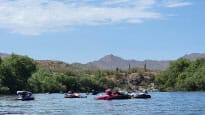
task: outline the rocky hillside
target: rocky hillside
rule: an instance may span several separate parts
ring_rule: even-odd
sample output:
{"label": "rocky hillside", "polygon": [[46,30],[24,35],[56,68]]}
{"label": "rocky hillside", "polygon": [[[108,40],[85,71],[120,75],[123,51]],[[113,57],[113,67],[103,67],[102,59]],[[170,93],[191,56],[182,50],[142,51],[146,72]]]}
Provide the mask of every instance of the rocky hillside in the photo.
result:
{"label": "rocky hillside", "polygon": [[54,72],[64,72],[62,73],[69,71],[77,71],[81,69],[76,67],[75,67],[70,64],[68,64],[64,62],[60,61],[46,60],[36,60],[37,66],[47,68],[50,70],[52,70]]}

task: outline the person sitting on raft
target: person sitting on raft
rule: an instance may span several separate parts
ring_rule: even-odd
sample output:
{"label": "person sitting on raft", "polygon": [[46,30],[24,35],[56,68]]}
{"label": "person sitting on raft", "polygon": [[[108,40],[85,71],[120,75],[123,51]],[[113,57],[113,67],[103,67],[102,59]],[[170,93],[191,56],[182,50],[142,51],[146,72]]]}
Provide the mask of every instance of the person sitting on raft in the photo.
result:
{"label": "person sitting on raft", "polygon": [[108,90],[107,88],[105,92],[107,94],[105,95],[112,96],[112,91],[110,88]]}
{"label": "person sitting on raft", "polygon": [[80,94],[78,93],[73,93],[75,92],[71,90],[69,91],[68,91],[67,95],[76,96],[80,96]]}
{"label": "person sitting on raft", "polygon": [[106,91],[106,95],[111,96],[120,96],[124,94],[120,93],[117,89],[113,94],[111,89],[106,89],[105,93]]}

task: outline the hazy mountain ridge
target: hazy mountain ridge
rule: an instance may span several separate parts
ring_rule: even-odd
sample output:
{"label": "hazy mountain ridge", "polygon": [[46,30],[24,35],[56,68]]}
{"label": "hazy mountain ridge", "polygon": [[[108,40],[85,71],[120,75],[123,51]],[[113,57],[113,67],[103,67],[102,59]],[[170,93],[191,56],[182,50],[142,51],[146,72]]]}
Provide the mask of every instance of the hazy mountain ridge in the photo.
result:
{"label": "hazy mountain ridge", "polygon": [[[175,60],[159,60],[161,61],[153,60],[146,60],[142,61],[132,60],[127,60],[117,56],[111,54],[103,57],[96,61],[90,62],[86,64],[79,64],[81,63],[76,64],[72,64],[72,65],[80,68],[89,69],[98,69],[111,70],[115,70],[117,68],[124,69],[128,69],[130,63],[131,68],[136,68],[134,67],[140,68],[144,68],[145,63],[147,68],[147,69],[154,70],[164,70],[168,68],[169,67],[169,63]],[[200,58],[205,58],[205,53],[190,53],[192,54],[187,54],[178,58],[185,58],[190,60],[194,60]]]}
{"label": "hazy mountain ridge", "polygon": [[3,58],[9,57],[10,55],[11,54],[4,53],[0,53],[0,57]]}
{"label": "hazy mountain ridge", "polygon": [[[147,68],[147,69],[156,70],[163,70],[167,68],[169,64],[170,61],[161,61],[149,60],[141,61],[131,60],[127,60],[117,56],[115,56],[111,54],[106,56],[105,56],[97,61],[90,62],[86,64],[85,64],[81,67],[85,68],[85,67],[89,68],[89,66],[95,67],[100,69],[109,70],[115,70],[117,68],[123,69],[124,70],[129,68],[129,64],[131,68],[135,68],[136,67],[140,68],[144,68],[145,63]],[[78,66],[79,68],[79,65]]]}
{"label": "hazy mountain ridge", "polygon": [[[159,60],[161,61],[153,60],[147,60],[141,61],[133,60],[127,60],[117,56],[111,54],[103,57],[96,61],[89,62],[86,64],[77,63],[69,64],[66,63],[61,61],[47,60],[36,60],[37,63],[44,66],[50,66],[55,68],[60,66],[62,68],[70,68],[74,67],[75,68],[79,68],[89,70],[97,69],[110,70],[114,70],[117,68],[124,69],[124,70],[129,68],[129,63],[131,68],[136,68],[134,67],[140,68],[144,68],[145,63],[147,68],[147,69],[154,70],[164,70],[168,68],[170,62],[175,60]],[[187,54],[180,58],[185,58],[187,59],[194,60],[198,58],[205,58],[205,53],[190,53],[192,54]],[[10,54],[2,53],[0,53],[0,57],[4,58],[10,56]]]}
{"label": "hazy mountain ridge", "polygon": [[190,53],[192,54],[187,54],[182,57],[183,58],[185,58],[191,60],[195,60],[199,58],[205,58],[205,53]]}

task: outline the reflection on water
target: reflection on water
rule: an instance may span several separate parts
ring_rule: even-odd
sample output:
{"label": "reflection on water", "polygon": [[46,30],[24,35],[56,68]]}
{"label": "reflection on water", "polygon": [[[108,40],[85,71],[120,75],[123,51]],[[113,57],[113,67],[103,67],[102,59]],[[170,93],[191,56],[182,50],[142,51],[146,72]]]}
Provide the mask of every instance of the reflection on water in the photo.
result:
{"label": "reflection on water", "polygon": [[91,114],[96,115],[94,114],[103,115],[116,115],[123,114],[128,115],[132,114],[136,115],[155,114],[153,115],[164,114],[175,114],[173,115],[180,114],[182,115],[187,114],[205,114],[205,102],[204,98],[205,96],[205,92],[151,92],[152,99],[139,99],[117,100],[108,101],[104,100],[95,100],[95,96],[90,95],[86,98],[75,98],[77,99],[64,98],[64,94],[34,94],[36,100],[28,101],[23,101],[15,100],[16,96],[0,96],[0,114],[36,114],[51,115],[49,114],[56,115],[80,115]]}

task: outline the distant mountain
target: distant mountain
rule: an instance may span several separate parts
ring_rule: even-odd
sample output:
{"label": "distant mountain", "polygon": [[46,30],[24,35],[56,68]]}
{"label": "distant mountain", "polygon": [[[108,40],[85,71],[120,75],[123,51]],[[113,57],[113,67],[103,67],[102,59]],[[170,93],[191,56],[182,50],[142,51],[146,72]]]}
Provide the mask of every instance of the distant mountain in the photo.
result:
{"label": "distant mountain", "polygon": [[89,64],[95,65],[96,66],[102,69],[110,69],[115,70],[117,68],[124,69],[128,69],[129,67],[129,63],[132,68],[134,67],[143,68],[144,68],[145,63],[147,68],[147,69],[156,70],[163,70],[167,68],[169,64],[169,61],[161,61],[147,60],[143,61],[129,60],[123,59],[119,57],[115,56],[111,54],[112,55],[108,55],[100,59],[100,60],[88,63]]}
{"label": "distant mountain", "polygon": [[0,57],[3,58],[9,57],[10,55],[11,54],[4,53],[0,53]]}
{"label": "distant mountain", "polygon": [[128,61],[121,58],[113,55],[111,54],[112,55],[108,55],[103,57],[97,61],[95,61],[87,63],[87,65],[97,67],[101,69],[109,69],[107,70],[113,69],[111,70],[116,69],[116,67],[123,69],[127,68],[129,64],[129,63]]}
{"label": "distant mountain", "polygon": [[96,69],[111,70],[115,70],[117,68],[124,69],[122,70],[127,70],[129,67],[129,63],[131,67],[132,68],[136,67],[140,68],[144,68],[145,63],[147,68],[147,69],[154,70],[162,70],[166,69],[169,65],[169,62],[171,61],[161,61],[149,60],[141,61],[131,60],[127,60],[117,56],[115,56],[111,54],[106,56],[105,56],[100,59],[96,61],[90,62],[86,64],[78,64],[80,63],[76,64],[76,63],[72,65],[80,68],[92,69]]}
{"label": "distant mountain", "polygon": [[190,54],[185,55],[181,58],[185,58],[191,60],[195,60],[199,58],[205,58],[205,53],[192,53]]}
{"label": "distant mountain", "polygon": [[[149,60],[140,61],[134,60],[127,60],[117,56],[111,54],[103,57],[96,61],[90,62],[86,64],[82,64],[78,63],[72,64],[74,66],[79,68],[90,69],[96,69],[111,70],[115,70],[117,68],[124,69],[122,70],[127,70],[129,67],[129,63],[132,68],[136,67],[139,68],[144,68],[144,64],[146,64],[147,69],[154,70],[164,70],[168,68],[169,67],[169,63],[175,60],[161,60],[163,61]],[[182,57],[180,58],[185,58],[190,60],[194,60],[200,58],[205,58],[205,53],[193,53],[185,55]]]}
{"label": "distant mountain", "polygon": [[[124,59],[120,57],[110,54],[103,57],[96,61],[93,61],[86,64],[76,63],[70,64],[66,64],[65,62],[49,60],[36,60],[37,63],[43,66],[47,66],[51,68],[65,68],[75,68],[75,69],[79,68],[89,70],[101,69],[106,70],[114,70],[117,68],[124,69],[122,70],[127,70],[129,67],[130,64],[131,68],[133,68],[137,67],[138,68],[144,68],[145,63],[147,68],[147,69],[154,70],[164,70],[168,68],[170,62],[175,60],[161,60],[163,61],[149,60],[140,61],[134,60],[130,60]],[[194,60],[200,58],[205,58],[205,53],[190,53],[192,54],[187,54],[180,58],[185,58],[190,60]],[[0,52],[0,57],[3,58],[11,56],[9,55],[11,54],[1,53]]]}

